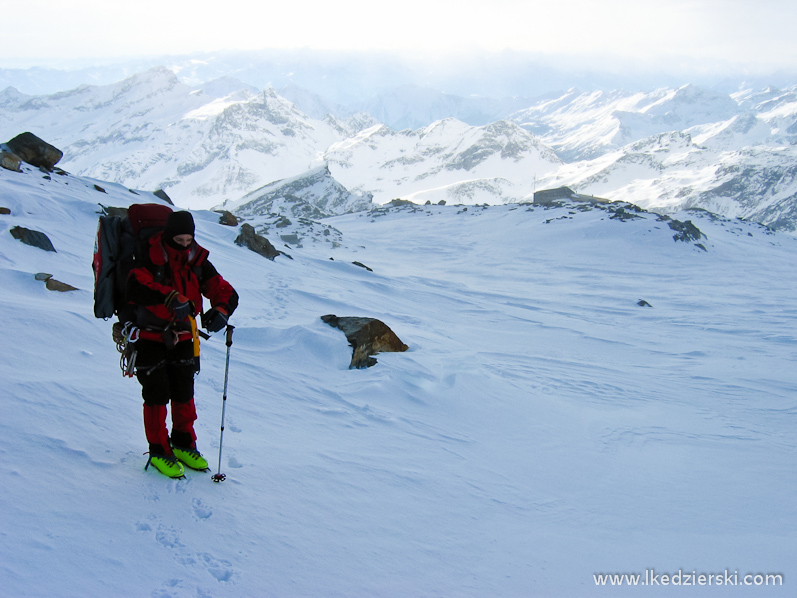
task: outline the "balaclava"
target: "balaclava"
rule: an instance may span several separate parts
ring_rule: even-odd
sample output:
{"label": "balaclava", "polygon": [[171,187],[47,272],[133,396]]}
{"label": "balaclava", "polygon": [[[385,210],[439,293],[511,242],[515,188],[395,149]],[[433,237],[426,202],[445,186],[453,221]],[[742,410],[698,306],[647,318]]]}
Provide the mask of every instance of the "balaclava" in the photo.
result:
{"label": "balaclava", "polygon": [[173,238],[177,235],[186,234],[195,235],[195,226],[193,218],[190,212],[186,211],[179,211],[170,213],[167,219],[162,238],[169,246],[179,250],[186,249],[174,242]]}

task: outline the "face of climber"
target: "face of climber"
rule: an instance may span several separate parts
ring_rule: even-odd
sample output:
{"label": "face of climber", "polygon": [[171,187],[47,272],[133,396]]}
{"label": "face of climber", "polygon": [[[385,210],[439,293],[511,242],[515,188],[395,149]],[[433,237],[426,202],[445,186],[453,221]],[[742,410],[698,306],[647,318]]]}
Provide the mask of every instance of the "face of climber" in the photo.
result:
{"label": "face of climber", "polygon": [[189,234],[177,234],[173,238],[174,243],[182,247],[187,248],[192,244],[193,240],[193,236]]}
{"label": "face of climber", "polygon": [[195,225],[191,213],[186,211],[178,211],[169,213],[163,232],[163,238],[167,244],[178,250],[182,250],[186,249],[192,244],[195,231]]}

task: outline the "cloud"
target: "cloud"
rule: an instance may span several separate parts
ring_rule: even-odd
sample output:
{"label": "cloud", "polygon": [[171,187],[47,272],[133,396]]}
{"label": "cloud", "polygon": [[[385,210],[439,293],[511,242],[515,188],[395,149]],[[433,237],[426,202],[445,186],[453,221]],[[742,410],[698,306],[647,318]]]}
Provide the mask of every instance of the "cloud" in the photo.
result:
{"label": "cloud", "polygon": [[373,0],[302,1],[271,3],[237,0],[224,2],[200,0],[139,0],[134,11],[129,5],[98,0],[77,0],[63,4],[31,0],[24,11],[8,9],[0,25],[6,59],[52,60],[59,58],[102,56],[144,56],[223,50],[273,48],[307,48],[349,50],[399,50],[407,52],[444,54],[476,49],[495,51],[509,49],[554,55],[592,57],[594,61],[620,57],[641,61],[692,60],[708,65],[721,61],[743,65],[790,66],[797,47],[790,25],[797,21],[797,6],[776,0],[759,0],[755,3],[739,0],[556,0],[490,0],[404,0],[398,3],[380,3]]}

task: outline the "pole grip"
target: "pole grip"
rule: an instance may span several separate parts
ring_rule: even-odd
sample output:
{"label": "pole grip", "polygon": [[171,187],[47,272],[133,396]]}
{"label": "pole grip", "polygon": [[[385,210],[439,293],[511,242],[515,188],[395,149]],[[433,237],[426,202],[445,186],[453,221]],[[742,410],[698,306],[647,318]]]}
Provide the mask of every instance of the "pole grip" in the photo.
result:
{"label": "pole grip", "polygon": [[226,346],[229,347],[232,345],[232,339],[233,331],[235,327],[231,325],[228,324],[226,328]]}

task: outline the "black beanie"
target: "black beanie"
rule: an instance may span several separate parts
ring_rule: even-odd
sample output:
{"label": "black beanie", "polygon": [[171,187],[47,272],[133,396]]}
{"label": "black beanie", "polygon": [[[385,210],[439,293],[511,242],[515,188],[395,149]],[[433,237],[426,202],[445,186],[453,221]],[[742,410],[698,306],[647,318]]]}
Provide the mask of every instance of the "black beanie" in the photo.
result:
{"label": "black beanie", "polygon": [[193,218],[190,212],[186,211],[171,212],[168,216],[164,230],[163,237],[167,242],[172,240],[175,236],[183,234],[195,235],[195,227]]}

